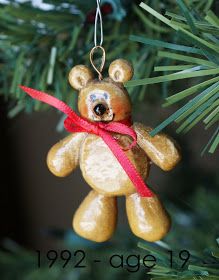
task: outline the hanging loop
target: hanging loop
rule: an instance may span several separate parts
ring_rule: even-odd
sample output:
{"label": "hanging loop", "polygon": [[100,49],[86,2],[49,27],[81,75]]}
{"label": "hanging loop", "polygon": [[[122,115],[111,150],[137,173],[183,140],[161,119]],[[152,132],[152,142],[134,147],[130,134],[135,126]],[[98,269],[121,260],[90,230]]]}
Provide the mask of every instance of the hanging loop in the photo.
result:
{"label": "hanging loop", "polygon": [[[98,45],[98,46],[93,47],[90,52],[90,60],[91,64],[96,72],[98,73],[99,79],[100,80],[104,79],[103,78],[102,73],[105,63],[106,54],[105,53],[105,49],[101,46]],[[94,53],[99,50],[103,51],[102,52],[101,62],[99,67],[95,65],[94,60]]]}
{"label": "hanging loop", "polygon": [[[100,46],[102,46],[103,42],[103,29],[102,16],[101,12],[100,5],[101,0],[96,0],[97,6],[95,18],[95,22],[94,35],[94,43],[95,47]],[[97,42],[97,32],[98,24],[99,22],[100,32],[100,40],[98,44]]]}

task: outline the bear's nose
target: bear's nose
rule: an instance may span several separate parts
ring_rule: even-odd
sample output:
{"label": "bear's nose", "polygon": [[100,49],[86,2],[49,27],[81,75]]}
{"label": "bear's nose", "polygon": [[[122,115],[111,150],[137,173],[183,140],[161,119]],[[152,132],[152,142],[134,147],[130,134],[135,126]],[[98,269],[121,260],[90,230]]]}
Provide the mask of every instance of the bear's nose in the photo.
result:
{"label": "bear's nose", "polygon": [[103,104],[100,103],[96,105],[93,110],[97,116],[101,116],[104,115],[107,110],[107,107]]}

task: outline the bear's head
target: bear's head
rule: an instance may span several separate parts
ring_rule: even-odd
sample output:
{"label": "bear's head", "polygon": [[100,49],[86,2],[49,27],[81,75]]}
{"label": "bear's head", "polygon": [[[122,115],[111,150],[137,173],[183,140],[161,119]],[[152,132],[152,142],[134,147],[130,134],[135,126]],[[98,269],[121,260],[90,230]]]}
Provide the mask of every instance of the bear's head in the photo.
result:
{"label": "bear's head", "polygon": [[98,80],[94,78],[92,71],[86,66],[82,65],[78,65],[72,68],[69,74],[69,81],[72,87],[78,91],[79,91],[78,106],[79,111],[82,117],[89,119],[91,121],[102,121],[106,122],[115,121],[119,121],[127,119],[131,116],[131,102],[128,94],[126,90],[123,85],[123,83],[131,79],[133,75],[133,69],[129,62],[125,60],[121,59],[117,59],[110,64],[109,69],[109,77],[102,80]]}

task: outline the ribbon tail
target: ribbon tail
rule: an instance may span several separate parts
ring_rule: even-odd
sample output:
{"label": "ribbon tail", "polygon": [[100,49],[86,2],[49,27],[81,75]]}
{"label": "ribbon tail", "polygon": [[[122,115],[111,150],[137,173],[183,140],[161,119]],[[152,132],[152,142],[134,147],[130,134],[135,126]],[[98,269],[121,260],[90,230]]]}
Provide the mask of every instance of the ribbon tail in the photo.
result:
{"label": "ribbon tail", "polygon": [[53,96],[50,95],[44,92],[40,91],[24,86],[20,85],[19,87],[30,96],[33,98],[43,102],[52,106],[63,112],[63,113],[67,115],[71,118],[73,118],[77,120],[79,117],[67,104]]}
{"label": "ribbon tail", "polygon": [[139,194],[143,197],[151,197],[155,195],[153,193],[145,183],[142,178],[139,174],[138,172],[119,145],[116,141],[110,134],[106,132],[102,132],[100,136],[101,136],[104,141],[108,146],[115,156],[120,164],[123,168],[135,186],[136,189]]}

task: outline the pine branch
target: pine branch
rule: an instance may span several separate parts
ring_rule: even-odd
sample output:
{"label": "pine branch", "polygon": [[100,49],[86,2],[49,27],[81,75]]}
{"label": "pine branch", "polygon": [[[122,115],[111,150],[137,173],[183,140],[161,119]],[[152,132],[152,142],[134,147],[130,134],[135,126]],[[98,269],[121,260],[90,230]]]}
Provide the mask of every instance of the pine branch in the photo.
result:
{"label": "pine branch", "polygon": [[[135,80],[128,82],[129,92],[134,104],[138,105],[146,98],[150,100],[150,96],[145,94],[147,87],[157,83],[164,83],[162,87],[162,97],[166,98],[165,107],[185,100],[193,95],[201,94],[205,90],[218,81],[219,66],[219,57],[218,36],[219,30],[217,17],[210,9],[213,1],[198,0],[174,1],[170,0],[164,1],[145,1],[152,6],[142,3],[140,9],[132,1],[110,0],[114,11],[109,15],[104,16],[104,46],[107,51],[107,63],[121,56],[130,60],[135,67]],[[13,117],[24,110],[28,112],[50,109],[47,105],[30,99],[19,89],[18,84],[24,84],[53,94],[75,108],[75,94],[69,94],[72,90],[67,83],[66,78],[71,67],[76,64],[87,64],[89,51],[93,44],[93,23],[89,24],[89,17],[95,9],[95,2],[87,1],[85,5],[80,1],[53,1],[43,1],[52,6],[51,10],[46,11],[32,6],[30,2],[20,4],[10,1],[10,5],[6,4],[0,4],[0,92],[9,102],[9,117]],[[188,106],[184,115],[189,112],[177,132],[185,133],[202,120],[206,127],[217,127],[218,115],[217,96],[212,96],[207,105],[203,105],[204,100],[200,100],[200,107],[196,107],[194,111]],[[170,82],[185,79],[193,79],[199,77],[199,83],[172,96],[166,96]],[[152,134],[157,133],[172,121],[178,122],[180,119],[177,112],[176,118],[171,116],[168,121],[155,128]],[[217,149],[218,141],[217,133],[209,143],[207,150],[211,152]],[[154,77],[150,78],[152,76],[153,66],[156,61]],[[155,48],[164,49],[157,54]],[[142,34],[149,34],[150,38],[145,38]],[[131,35],[137,30],[140,35]],[[163,16],[164,9],[170,11]],[[158,76],[160,71],[164,71],[164,75]],[[145,15],[145,8],[150,13]],[[127,45],[129,35],[131,40]],[[138,84],[141,87],[133,87]],[[207,14],[205,19],[203,13]]]}
{"label": "pine branch", "polygon": [[[72,66],[76,64],[88,64],[88,53],[93,45],[93,24],[90,20],[93,11],[95,13],[95,1],[86,1],[86,4],[78,0],[72,4],[72,1],[44,1],[45,4],[51,5],[51,10],[44,10],[32,6],[31,2],[21,3],[15,3],[15,1],[11,0],[10,4],[0,4],[0,91],[6,100],[10,100],[9,117],[13,117],[23,110],[30,112],[33,110],[48,110],[48,106],[32,100],[22,93],[18,87],[20,83],[42,90],[49,91],[74,107],[74,98],[68,93],[73,91],[68,85],[66,80],[67,74]],[[111,0],[106,3],[112,5],[112,13],[108,15],[103,15],[104,19],[104,46],[106,50],[108,64],[112,60],[121,56],[130,60],[135,66],[135,77],[139,79],[150,76],[152,71],[152,66],[156,58],[156,54],[151,46],[137,45],[133,42],[127,43],[128,38],[136,29],[141,33],[147,32],[153,38],[159,38],[161,42],[163,38],[169,38],[173,35],[171,28],[165,26],[151,15],[147,16],[131,0],[127,1],[119,0]],[[175,1],[169,0],[164,2],[158,0],[148,2],[161,13],[165,8],[177,13],[178,7]],[[146,85],[139,88],[131,88],[129,90],[132,100],[135,104],[141,102],[145,96]],[[200,0],[198,9],[201,11],[209,6],[210,1]],[[197,5],[196,0],[188,0],[188,3]]]}
{"label": "pine branch", "polygon": [[[218,91],[219,71],[219,49],[218,45],[219,25],[219,19],[212,11],[206,10],[206,16],[202,17],[194,8],[189,8],[183,0],[177,0],[182,15],[167,12],[165,17],[151,7],[144,3],[139,4],[141,8],[169,27],[173,29],[175,33],[173,36],[174,42],[165,42],[141,36],[131,35],[129,40],[160,49],[165,49],[168,51],[158,51],[159,62],[163,63],[166,58],[172,64],[155,66],[155,71],[163,71],[165,75],[133,80],[126,83],[126,87],[133,87],[139,85],[145,85],[157,83],[177,81],[184,79],[200,78],[197,84],[166,98],[166,102],[162,105],[166,107],[185,100],[186,104],[165,120],[152,131],[150,135],[154,136],[172,122],[182,123],[176,131],[178,133],[187,133],[202,120],[205,125],[205,129],[215,126],[216,130],[209,142],[203,150],[212,153],[217,149],[219,142],[218,128],[219,114],[219,95]],[[192,95],[197,95],[188,101],[186,98]],[[203,80],[206,75],[207,79]],[[182,62],[182,64],[177,63]]]}
{"label": "pine branch", "polygon": [[[0,16],[0,92],[8,100],[12,100],[10,104],[9,117],[13,117],[23,110],[30,112],[33,110],[48,110],[49,107],[43,104],[32,100],[22,93],[18,86],[20,84],[24,84],[41,90],[48,91],[66,102],[74,108],[75,104],[71,94],[72,90],[69,86],[66,79],[69,71],[73,65],[80,64],[88,64],[89,59],[88,54],[93,45],[93,31],[92,12],[95,12],[96,4],[94,1],[86,1],[86,5],[81,1],[62,1],[43,1],[47,4],[51,4],[52,10],[43,10],[32,6],[31,2],[23,3],[16,3],[10,0],[10,5],[1,3]],[[107,63],[109,64],[112,60],[121,56],[130,59],[135,66],[136,64],[135,74],[137,78],[142,78],[147,72],[149,77],[152,70],[152,66],[149,71],[145,60],[154,61],[156,55],[151,48],[145,48],[145,46],[138,46],[133,42],[127,44],[129,35],[136,29],[142,32],[146,31],[153,36],[161,37],[164,29],[154,18],[148,17],[146,22],[139,28],[138,17],[141,12],[132,1],[112,0],[108,3],[112,4],[113,12],[108,15],[103,15],[104,19],[104,45],[107,55]],[[134,103],[142,101],[142,94],[138,94],[139,89],[132,88],[129,92]],[[163,5],[158,1],[154,1],[152,5],[162,11]],[[168,0],[167,5],[172,6],[175,11],[176,4]],[[166,34],[170,33],[170,29],[165,29]],[[143,22],[146,17],[142,15]],[[140,88],[141,93],[143,89]]]}

